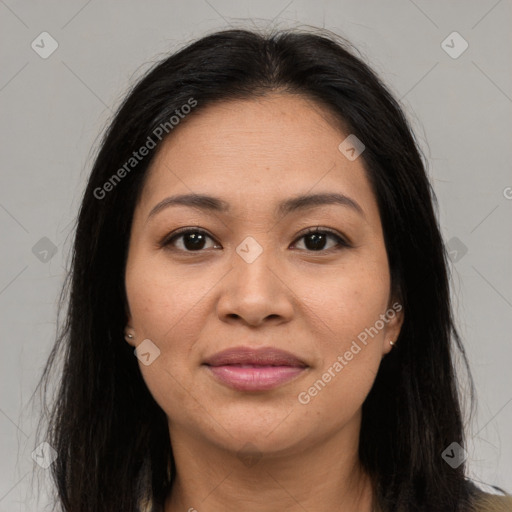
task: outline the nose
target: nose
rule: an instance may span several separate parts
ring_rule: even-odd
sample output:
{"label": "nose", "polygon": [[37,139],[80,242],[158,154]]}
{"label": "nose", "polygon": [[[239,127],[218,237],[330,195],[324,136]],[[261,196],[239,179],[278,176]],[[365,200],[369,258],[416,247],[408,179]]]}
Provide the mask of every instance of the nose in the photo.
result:
{"label": "nose", "polygon": [[293,317],[295,295],[292,289],[292,284],[287,282],[286,275],[271,256],[269,251],[264,251],[256,260],[249,263],[237,254],[233,255],[233,267],[224,280],[222,292],[217,305],[218,317],[225,322],[242,322],[249,326],[255,327],[260,326],[266,322],[277,324],[288,322]]}

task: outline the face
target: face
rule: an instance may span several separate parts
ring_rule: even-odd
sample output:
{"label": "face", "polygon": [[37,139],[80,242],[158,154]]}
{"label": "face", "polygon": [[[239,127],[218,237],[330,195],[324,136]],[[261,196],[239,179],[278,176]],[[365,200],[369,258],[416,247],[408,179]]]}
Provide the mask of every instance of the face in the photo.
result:
{"label": "face", "polygon": [[[337,147],[349,134],[340,130],[326,111],[305,98],[278,93],[261,99],[226,102],[211,106],[187,120],[166,140],[153,162],[133,218],[125,280],[130,322],[136,337],[131,343],[147,355],[138,363],[149,390],[168,417],[171,440],[187,435],[232,452],[251,442],[262,453],[274,454],[303,449],[360,421],[361,406],[372,385],[382,359],[391,348],[389,341],[397,339],[402,321],[401,305],[390,294],[390,277],[378,207],[364,170],[362,158],[349,158]],[[257,355],[234,351],[229,361],[211,359],[220,351],[239,349],[277,349],[291,354],[295,360],[268,351]],[[166,198],[194,193],[214,197],[219,201],[196,201],[195,205],[165,202]],[[319,195],[316,200],[292,201],[300,196]],[[325,201],[327,194],[338,194],[338,200]]]}

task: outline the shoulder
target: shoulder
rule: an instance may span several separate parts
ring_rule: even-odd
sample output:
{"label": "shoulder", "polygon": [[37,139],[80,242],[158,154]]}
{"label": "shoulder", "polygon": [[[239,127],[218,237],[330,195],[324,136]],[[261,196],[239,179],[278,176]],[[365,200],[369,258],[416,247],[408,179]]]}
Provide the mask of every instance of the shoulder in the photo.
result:
{"label": "shoulder", "polygon": [[[512,496],[495,487],[489,486],[485,486],[485,488],[479,487],[472,485],[472,492],[473,496],[472,505],[472,510],[475,512],[512,512]],[[496,493],[500,491],[500,495]]]}
{"label": "shoulder", "polygon": [[496,495],[487,493],[482,491],[480,494],[475,497],[474,506],[474,512],[512,512],[512,495]]}

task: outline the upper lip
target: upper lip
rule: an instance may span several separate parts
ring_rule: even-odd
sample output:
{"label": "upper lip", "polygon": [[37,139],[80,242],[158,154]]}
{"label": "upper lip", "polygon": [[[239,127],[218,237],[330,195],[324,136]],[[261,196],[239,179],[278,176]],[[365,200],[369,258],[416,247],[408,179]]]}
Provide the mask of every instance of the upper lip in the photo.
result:
{"label": "upper lip", "polygon": [[234,347],[217,353],[205,360],[204,364],[211,366],[240,365],[282,366],[301,367],[307,367],[306,363],[291,353],[286,351],[270,347],[255,348],[243,347]]}

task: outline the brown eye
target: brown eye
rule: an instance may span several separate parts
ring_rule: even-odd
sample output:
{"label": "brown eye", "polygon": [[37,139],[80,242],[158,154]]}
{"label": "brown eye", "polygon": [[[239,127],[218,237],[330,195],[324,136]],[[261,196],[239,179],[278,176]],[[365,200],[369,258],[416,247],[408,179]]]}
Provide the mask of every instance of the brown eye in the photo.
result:
{"label": "brown eye", "polygon": [[[177,249],[187,252],[197,252],[209,247],[205,247],[208,239],[213,240],[205,231],[197,229],[185,229],[173,234],[171,237],[167,237],[161,244],[162,247],[167,246],[172,246]],[[179,244],[175,243],[179,241]]]}
{"label": "brown eye", "polygon": [[[304,243],[305,249],[309,251],[320,252],[343,247],[349,247],[349,244],[340,236],[336,233],[330,230],[323,230],[317,228],[310,230],[301,236],[298,240],[304,239]],[[325,247],[329,238],[336,242],[330,247]]]}
{"label": "brown eye", "polygon": [[[187,252],[200,252],[205,249],[212,248],[221,248],[209,234],[201,229],[184,228],[175,232],[168,236],[160,243],[160,247],[171,247],[180,251]],[[350,246],[340,235],[333,231],[325,229],[313,228],[304,234],[296,240],[304,239],[304,249],[299,249],[311,252],[326,252]],[[207,246],[208,240],[212,241],[214,245]],[[329,248],[329,239],[334,241]]]}

